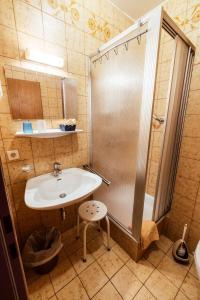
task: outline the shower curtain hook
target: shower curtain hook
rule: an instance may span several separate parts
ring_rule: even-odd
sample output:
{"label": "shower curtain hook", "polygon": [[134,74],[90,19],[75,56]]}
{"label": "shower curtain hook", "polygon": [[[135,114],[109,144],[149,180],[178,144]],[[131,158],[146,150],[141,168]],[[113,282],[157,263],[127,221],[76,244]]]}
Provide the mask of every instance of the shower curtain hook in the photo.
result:
{"label": "shower curtain hook", "polygon": [[125,44],[125,48],[128,52],[128,42],[126,42]]}
{"label": "shower curtain hook", "polygon": [[102,63],[102,55],[99,59],[100,63],[101,65]]}
{"label": "shower curtain hook", "polygon": [[141,30],[142,22],[140,19],[138,23],[139,23],[139,33],[137,37],[138,45],[142,44],[141,43]]}
{"label": "shower curtain hook", "polygon": [[138,45],[142,44],[141,43],[141,34],[138,35],[140,36],[137,36]]}
{"label": "shower curtain hook", "polygon": [[105,55],[108,61],[109,59],[109,52],[108,52],[106,53],[105,54]]}
{"label": "shower curtain hook", "polygon": [[115,54],[118,55],[118,47],[115,47],[114,50]]}

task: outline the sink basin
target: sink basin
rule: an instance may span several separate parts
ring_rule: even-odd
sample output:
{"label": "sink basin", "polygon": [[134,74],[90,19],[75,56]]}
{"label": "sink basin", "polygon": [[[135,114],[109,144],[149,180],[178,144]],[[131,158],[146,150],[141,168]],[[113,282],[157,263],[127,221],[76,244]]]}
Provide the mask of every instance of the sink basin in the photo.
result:
{"label": "sink basin", "polygon": [[50,173],[32,178],[27,181],[25,192],[25,204],[30,208],[40,210],[48,210],[60,208],[71,205],[78,202],[82,200],[91,194],[101,185],[102,181],[101,177],[97,175],[81,169],[77,168],[71,168],[67,169],[63,169],[61,174],[57,177],[55,177]]}

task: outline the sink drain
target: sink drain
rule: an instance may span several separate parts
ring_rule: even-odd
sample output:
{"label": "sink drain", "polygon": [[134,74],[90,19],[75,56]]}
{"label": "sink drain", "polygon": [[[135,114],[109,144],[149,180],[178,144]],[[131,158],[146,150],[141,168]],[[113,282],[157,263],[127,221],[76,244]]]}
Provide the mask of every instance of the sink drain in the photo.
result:
{"label": "sink drain", "polygon": [[61,198],[63,198],[67,196],[67,194],[66,193],[62,193],[58,196]]}

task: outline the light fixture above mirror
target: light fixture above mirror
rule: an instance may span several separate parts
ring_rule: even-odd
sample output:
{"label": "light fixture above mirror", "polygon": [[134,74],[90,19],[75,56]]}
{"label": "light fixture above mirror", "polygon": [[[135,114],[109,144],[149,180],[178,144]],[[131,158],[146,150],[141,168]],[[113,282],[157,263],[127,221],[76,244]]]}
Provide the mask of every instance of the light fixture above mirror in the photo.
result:
{"label": "light fixture above mirror", "polygon": [[43,52],[27,48],[25,51],[25,59],[28,60],[40,63],[45,64],[56,67],[62,68],[64,65],[64,59],[61,57],[56,56],[51,54],[43,53]]}

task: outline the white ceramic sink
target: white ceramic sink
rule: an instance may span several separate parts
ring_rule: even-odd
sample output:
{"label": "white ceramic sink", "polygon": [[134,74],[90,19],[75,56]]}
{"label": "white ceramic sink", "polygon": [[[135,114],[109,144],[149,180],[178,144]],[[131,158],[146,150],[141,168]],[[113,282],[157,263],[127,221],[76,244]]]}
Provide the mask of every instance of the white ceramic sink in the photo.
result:
{"label": "white ceramic sink", "polygon": [[102,180],[99,176],[84,170],[77,168],[62,169],[62,173],[57,177],[54,177],[51,173],[32,178],[27,181],[25,192],[25,204],[30,208],[40,210],[49,210],[53,209],[60,208],[71,205],[80,201],[88,196],[94,192],[101,184]]}

